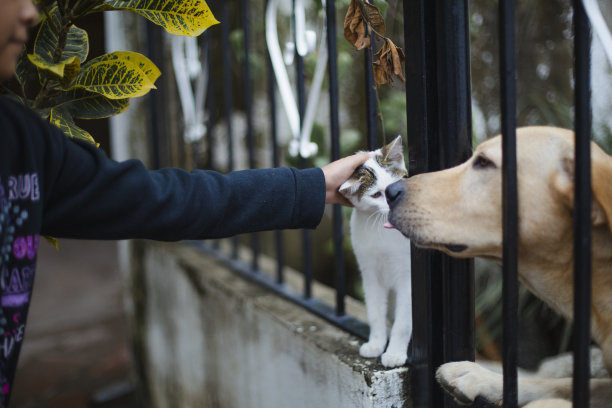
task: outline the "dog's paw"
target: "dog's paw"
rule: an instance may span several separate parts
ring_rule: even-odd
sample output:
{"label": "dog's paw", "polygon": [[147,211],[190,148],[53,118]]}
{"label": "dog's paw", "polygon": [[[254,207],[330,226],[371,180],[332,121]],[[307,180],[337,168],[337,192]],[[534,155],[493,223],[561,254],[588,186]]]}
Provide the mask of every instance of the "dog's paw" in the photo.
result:
{"label": "dog's paw", "polygon": [[360,356],[367,358],[372,358],[379,357],[383,352],[385,348],[386,344],[385,342],[377,342],[371,341],[363,344],[360,348],[359,352]]}
{"label": "dog's paw", "polygon": [[502,376],[498,374],[483,368],[474,362],[467,361],[444,364],[438,368],[436,375],[436,379],[449,394],[451,394],[458,403],[468,405],[472,403],[479,396],[492,403],[498,403],[502,400],[503,394],[503,383]]}
{"label": "dog's paw", "polygon": [[381,357],[381,361],[383,366],[387,368],[392,368],[402,366],[406,363],[407,359],[407,352],[392,352],[386,351],[388,352],[383,353]]}

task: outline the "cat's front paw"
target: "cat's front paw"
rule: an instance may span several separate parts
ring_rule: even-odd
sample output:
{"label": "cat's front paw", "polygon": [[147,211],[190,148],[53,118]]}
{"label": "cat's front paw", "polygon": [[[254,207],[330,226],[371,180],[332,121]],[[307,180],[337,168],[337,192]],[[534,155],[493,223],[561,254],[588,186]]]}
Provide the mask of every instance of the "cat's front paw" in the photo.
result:
{"label": "cat's front paw", "polygon": [[370,341],[363,344],[360,348],[359,352],[360,356],[367,358],[372,358],[379,357],[383,352],[385,348],[386,343]]}
{"label": "cat's front paw", "polygon": [[388,351],[381,355],[381,361],[384,367],[388,368],[392,368],[402,366],[406,363],[407,359],[407,352],[390,352]]}
{"label": "cat's front paw", "polygon": [[436,373],[436,378],[445,390],[452,395],[458,403],[468,405],[474,402],[477,396],[480,396],[489,402],[498,403],[502,400],[503,386],[502,376],[484,368],[473,362],[467,361],[446,363],[439,367]]}

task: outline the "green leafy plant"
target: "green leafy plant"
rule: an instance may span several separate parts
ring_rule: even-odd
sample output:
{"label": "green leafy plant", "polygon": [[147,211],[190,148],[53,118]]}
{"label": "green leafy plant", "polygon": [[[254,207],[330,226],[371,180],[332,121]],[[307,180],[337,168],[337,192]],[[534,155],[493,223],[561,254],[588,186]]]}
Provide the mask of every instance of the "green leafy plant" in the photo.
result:
{"label": "green leafy plant", "polygon": [[87,32],[74,24],[79,18],[93,13],[115,10],[124,10],[136,13],[162,27],[169,33],[179,35],[198,36],[211,26],[218,23],[204,0],[38,0],[38,5],[41,11],[41,18],[32,50],[25,49],[17,63],[16,78],[21,90],[15,92],[3,87],[4,92],[38,112],[41,116],[57,126],[68,136],[94,142],[92,136],[75,124],[74,119],[92,119],[109,117],[126,111],[130,98],[144,95],[156,87],[154,83],[161,73],[154,63],[142,54],[128,51],[116,51],[88,60],[89,44]]}

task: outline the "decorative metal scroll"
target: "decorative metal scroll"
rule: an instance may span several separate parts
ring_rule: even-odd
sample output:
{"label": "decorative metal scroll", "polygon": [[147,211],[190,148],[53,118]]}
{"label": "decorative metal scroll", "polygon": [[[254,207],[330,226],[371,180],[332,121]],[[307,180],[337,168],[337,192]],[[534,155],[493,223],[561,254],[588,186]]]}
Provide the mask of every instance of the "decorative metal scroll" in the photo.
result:
{"label": "decorative metal scroll", "polygon": [[300,116],[296,97],[289,79],[287,67],[292,64],[295,52],[302,57],[313,51],[316,46],[316,39],[317,35],[315,31],[306,29],[304,0],[295,0],[295,23],[293,28],[295,32],[295,42],[288,42],[285,46],[285,53],[284,57],[279,43],[277,17],[279,13],[278,7],[280,0],[270,0],[266,10],[266,39],[271,60],[283,106],[288,120],[292,136],[292,140],[289,146],[289,153],[293,156],[300,156],[307,158],[316,155],[319,147],[310,140],[310,136],[315,117],[327,64],[328,56],[325,30],[322,31],[321,38],[318,47],[318,59],[307,100],[305,112],[300,127]]}
{"label": "decorative metal scroll", "polygon": [[172,51],[171,49],[173,67],[184,119],[184,138],[185,142],[191,143],[199,141],[206,133],[205,116],[204,106],[206,98],[207,86],[207,71],[206,64],[202,64],[201,57],[201,50],[198,44],[197,38],[184,36],[179,36],[173,35],[171,39]]}
{"label": "decorative metal scroll", "polygon": [[602,14],[597,0],[582,0],[584,8],[593,28],[600,40],[610,63],[612,66],[612,36],[608,26]]}

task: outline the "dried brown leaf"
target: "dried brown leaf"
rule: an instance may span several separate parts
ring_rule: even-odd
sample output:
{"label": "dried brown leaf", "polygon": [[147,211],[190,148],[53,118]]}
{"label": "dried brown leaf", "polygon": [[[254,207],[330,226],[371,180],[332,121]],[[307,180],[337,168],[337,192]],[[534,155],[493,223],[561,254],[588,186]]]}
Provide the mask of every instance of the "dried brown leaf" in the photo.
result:
{"label": "dried brown leaf", "polygon": [[380,62],[381,61],[377,61],[372,64],[375,83],[379,86],[387,83],[387,76],[385,70],[385,69]]}
{"label": "dried brown leaf", "polygon": [[390,79],[390,69],[388,64],[388,60],[387,56],[390,52],[387,42],[385,41],[375,55],[375,59],[372,64],[373,67],[374,79],[377,85],[380,85],[388,83]]}
{"label": "dried brown leaf", "polygon": [[404,54],[401,48],[397,47],[391,40],[387,40],[390,46],[392,58],[393,70],[393,74],[399,78],[405,84],[405,79],[403,73],[403,69],[402,64],[405,60]]}
{"label": "dried brown leaf", "polygon": [[359,49],[358,45],[362,45],[364,41],[365,33],[364,19],[360,8],[356,2],[356,0],[352,0],[345,15],[344,26],[344,33],[346,40],[354,46]]}
{"label": "dried brown leaf", "polygon": [[358,50],[364,49],[370,45],[371,40],[366,30],[367,24],[357,0],[352,0],[346,14],[344,24],[344,34],[347,41],[353,45]]}
{"label": "dried brown leaf", "polygon": [[357,34],[357,38],[354,44],[357,50],[361,50],[365,48],[370,46],[371,42],[370,36],[366,36],[366,25],[364,21],[361,21],[356,28],[355,33]]}
{"label": "dried brown leaf", "polygon": [[379,35],[384,36],[386,33],[386,25],[383,17],[378,8],[371,4],[363,0],[364,10],[365,15],[366,13],[366,19],[369,24]]}
{"label": "dried brown leaf", "polygon": [[382,45],[380,49],[375,53],[375,56],[380,60],[381,60],[387,57],[386,56],[390,51],[389,47],[386,41],[382,44]]}
{"label": "dried brown leaf", "polygon": [[352,0],[348,7],[344,22],[344,32],[345,38],[349,43],[354,44],[356,37],[354,32],[354,28],[355,24],[354,25],[356,11],[354,10],[356,9],[354,0]]}
{"label": "dried brown leaf", "polygon": [[375,71],[375,80],[378,86],[387,83],[393,83],[394,76],[399,78],[405,84],[405,78],[403,72],[403,68],[402,64],[405,60],[404,54],[401,48],[397,47],[390,39],[385,39],[385,41],[381,47],[376,53],[377,60],[373,64],[373,68]]}

